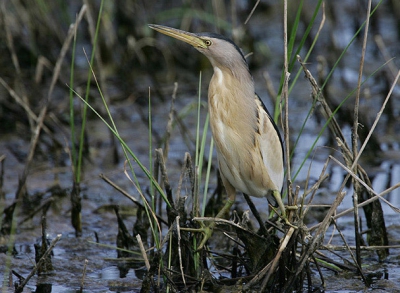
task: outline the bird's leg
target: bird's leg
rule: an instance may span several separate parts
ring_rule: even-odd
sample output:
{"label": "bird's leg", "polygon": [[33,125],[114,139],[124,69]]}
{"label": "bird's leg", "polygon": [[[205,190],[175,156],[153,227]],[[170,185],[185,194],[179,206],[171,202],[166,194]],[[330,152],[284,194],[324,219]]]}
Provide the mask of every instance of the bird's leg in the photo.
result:
{"label": "bird's leg", "polygon": [[[208,240],[212,235],[213,234],[213,230],[216,226],[216,222],[214,221],[215,222],[211,222],[208,226],[202,223],[200,223],[201,227],[199,228],[180,228],[181,230],[193,232],[200,232],[204,235],[200,243],[197,248],[197,251],[201,250],[205,245]],[[222,218],[223,218],[226,213],[229,212],[235,200],[228,199],[224,206],[218,213],[215,217],[215,219]]]}
{"label": "bird's leg", "polygon": [[[224,218],[224,217],[230,210],[235,201],[236,195],[236,191],[234,187],[224,178],[222,174],[221,173],[221,177],[227,193],[228,197],[227,201],[223,207],[218,213],[215,217],[216,218]],[[208,240],[212,235],[214,227],[215,229],[216,223],[216,222],[211,222],[208,226],[204,226],[200,229],[199,229],[202,233],[204,235],[202,240],[197,248],[197,250],[199,250],[203,248]]]}
{"label": "bird's leg", "polygon": [[243,195],[250,209],[258,222],[259,222],[261,234],[263,235],[267,235],[268,233],[263,220],[262,220],[260,215],[257,210],[254,204],[250,198],[246,193],[243,193]]}
{"label": "bird's leg", "polygon": [[[201,250],[205,245],[208,240],[212,235],[213,233],[213,229],[215,228],[216,224],[216,222],[213,222],[208,225],[209,226],[204,226],[202,229],[202,231],[203,235],[204,235],[202,240],[197,248],[197,250]],[[234,202],[234,199],[233,201],[229,199],[228,199],[224,206],[218,213],[215,217],[216,219],[219,218],[223,217],[229,211],[232,206]]]}
{"label": "bird's leg", "polygon": [[287,216],[285,207],[282,201],[281,195],[277,190],[273,190],[272,193],[273,196],[278,204],[279,207],[281,211],[281,217],[285,222],[288,225],[292,227],[297,229],[297,227],[290,223]]}

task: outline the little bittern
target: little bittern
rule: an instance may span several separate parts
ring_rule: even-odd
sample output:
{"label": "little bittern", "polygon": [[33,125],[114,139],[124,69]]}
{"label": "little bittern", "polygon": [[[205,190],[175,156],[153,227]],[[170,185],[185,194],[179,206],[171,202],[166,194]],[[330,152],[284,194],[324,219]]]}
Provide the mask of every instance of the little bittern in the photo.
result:
{"label": "little bittern", "polygon": [[[282,218],[289,224],[280,194],[283,185],[284,171],[283,143],[278,129],[267,109],[256,93],[252,76],[249,71],[248,65],[240,49],[230,40],[218,34],[212,33],[192,33],[160,25],[148,25],[154,30],[192,45],[196,49],[207,57],[213,66],[214,73],[209,84],[208,95],[208,105],[211,129],[216,146],[220,173],[228,196],[228,201],[216,217],[222,217],[231,207],[234,202],[237,190],[249,195],[257,197],[266,197],[271,204],[280,208]],[[212,223],[205,231],[205,236],[200,246],[201,248],[211,235],[214,226]]]}

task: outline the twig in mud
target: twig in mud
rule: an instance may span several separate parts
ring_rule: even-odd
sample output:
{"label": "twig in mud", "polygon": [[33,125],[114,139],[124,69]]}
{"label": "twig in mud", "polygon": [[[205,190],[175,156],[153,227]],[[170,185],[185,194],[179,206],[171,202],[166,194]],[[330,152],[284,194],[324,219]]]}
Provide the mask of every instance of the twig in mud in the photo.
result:
{"label": "twig in mud", "polygon": [[[332,250],[325,248],[325,246],[321,246],[315,253],[313,256],[317,259],[318,262],[326,268],[327,268],[335,272],[339,272],[342,270],[350,271],[355,272],[356,270],[355,266],[352,263],[348,262],[346,257],[340,254],[339,254]],[[339,262],[328,257],[320,251],[323,249],[328,250],[328,251],[343,261]]]}
{"label": "twig in mud", "polygon": [[[320,176],[315,184],[309,189],[305,190],[302,196],[302,200],[301,205],[302,207],[306,196],[310,193],[312,192],[312,194],[305,209],[300,208],[300,218],[303,219],[307,212],[308,212],[310,204],[312,201],[315,195],[317,190],[318,190],[320,185],[323,181],[329,177],[329,175],[325,173],[327,169],[329,161],[329,159],[327,159],[321,172]],[[307,176],[307,180],[308,182],[309,175]],[[310,167],[309,171],[310,173],[311,165]],[[308,185],[307,183],[306,186]]]}
{"label": "twig in mud", "polygon": [[[35,251],[35,261],[38,262],[43,255],[47,250],[48,249],[47,230],[47,221],[46,214],[49,207],[49,204],[47,207],[43,209],[43,214],[41,220],[41,234],[42,232],[41,238],[41,242],[40,244],[36,244],[34,245]],[[43,273],[48,273],[53,270],[52,260],[50,255],[46,257],[40,266],[38,266],[38,275],[39,275]]]}
{"label": "twig in mud", "polygon": [[255,285],[260,283],[261,280],[264,279],[261,286],[262,289],[259,291],[264,292],[268,283],[268,281],[270,277],[274,272],[280,258],[284,250],[286,249],[287,245],[295,230],[295,228],[291,227],[286,234],[282,241],[277,253],[272,261],[259,271],[257,273],[244,287],[245,290],[248,290]]}
{"label": "twig in mud", "polygon": [[[321,173],[320,178],[314,184],[312,187],[304,191],[302,197],[306,197],[308,194],[312,193],[312,194],[308,202],[307,207],[313,206],[311,203],[314,197],[316,192],[320,187],[320,186],[329,176],[329,174],[327,174]],[[306,211],[302,214],[304,214],[308,211]]]}
{"label": "twig in mud", "polygon": [[167,242],[168,240],[169,242],[170,237],[170,233],[171,235],[173,228],[174,230],[174,226],[172,225],[170,225],[168,230],[165,234],[165,235],[160,244],[160,247],[163,247]]}
{"label": "twig in mud", "polygon": [[257,0],[257,1],[252,9],[250,13],[246,19],[244,23],[246,25],[248,21],[249,21],[258,5],[260,2],[260,0]]}
{"label": "twig in mud", "polygon": [[[312,259],[314,263],[317,268],[321,281],[321,287],[324,288],[325,288],[325,280],[319,264],[315,256],[316,255],[312,255]],[[309,286],[309,292],[311,292],[312,291],[310,287],[311,283],[312,283],[310,279],[308,282]]]}
{"label": "twig in mud", "polygon": [[86,275],[88,261],[86,258],[84,262],[84,267],[83,269],[81,281],[80,285],[80,289],[79,292],[83,292],[84,282]]}
{"label": "twig in mud", "polygon": [[160,148],[155,150],[156,154],[156,161],[158,161],[158,165],[160,169],[161,173],[161,181],[160,185],[163,184],[165,189],[168,201],[172,204],[173,202],[172,194],[172,190],[169,181],[167,171],[163,154],[163,150]]}
{"label": "twig in mud", "polygon": [[143,242],[142,242],[140,234],[137,234],[136,237],[137,240],[139,245],[140,250],[144,260],[147,271],[151,270],[150,269],[150,265],[149,261],[147,257],[146,251],[144,247]]}
{"label": "twig in mud", "polygon": [[223,235],[229,239],[234,243],[239,246],[243,248],[245,248],[245,246],[243,244],[233,237],[226,232],[223,232]]}
{"label": "twig in mud", "polygon": [[50,72],[54,70],[54,69],[51,63],[47,58],[43,56],[39,56],[37,62],[35,73],[35,79],[34,77],[35,83],[40,84],[42,80],[43,74],[43,69],[46,67]]}
{"label": "twig in mud", "polygon": [[14,270],[11,270],[9,274],[9,280],[8,285],[10,288],[13,287],[13,279],[12,275],[16,276],[17,277],[19,282],[21,283],[22,282],[26,279],[25,278]]}
{"label": "twig in mud", "polygon": [[[330,238],[327,240],[327,244],[330,244],[333,240],[336,233],[336,226],[333,226],[333,229],[332,229]],[[337,211],[333,214],[335,215],[331,218],[334,220],[336,215],[337,215]],[[311,229],[310,230],[311,232]]]}
{"label": "twig in mud", "polygon": [[49,247],[43,255],[39,261],[29,274],[20,285],[16,288],[15,292],[18,293],[22,292],[24,288],[27,283],[34,275],[38,269],[42,264],[51,252],[52,250],[60,239],[61,239],[62,235],[63,234],[58,234],[56,238],[52,241]]}
{"label": "twig in mud", "polygon": [[272,262],[271,262],[268,264],[253,277],[244,287],[244,289],[249,289],[254,285],[260,282],[261,280],[268,272],[269,271],[272,264]]}
{"label": "twig in mud", "polygon": [[285,236],[281,242],[281,244],[277,253],[271,264],[271,266],[268,270],[268,273],[266,277],[263,281],[261,288],[261,292],[265,291],[269,280],[272,274],[275,270],[278,264],[280,258],[283,252],[286,248],[292,236],[295,231],[295,228],[291,227],[288,231]]}
{"label": "twig in mud", "polygon": [[173,127],[175,108],[175,102],[178,88],[178,84],[179,83],[175,82],[171,100],[170,110],[169,112],[167,124],[166,131],[164,146],[164,150],[163,154],[165,162],[167,161],[169,152],[169,147],[170,139]]}
{"label": "twig in mud", "polygon": [[186,282],[185,275],[183,269],[182,261],[181,244],[180,223],[179,225],[180,218],[178,215],[175,220],[176,224],[176,226],[178,237],[178,250],[179,262],[180,270],[183,282],[186,288]]}
{"label": "twig in mud", "polygon": [[[321,250],[327,249],[325,250],[340,251],[354,250],[357,248],[354,246],[346,246],[328,245],[324,245],[320,247],[320,251]],[[386,249],[400,249],[400,245],[390,245],[386,246],[360,246],[360,249],[366,251],[372,251]]]}
{"label": "twig in mud", "polygon": [[[284,78],[282,87],[282,91],[279,103],[281,108],[284,102],[285,109],[284,114],[284,118],[281,114],[281,119],[285,119],[282,122],[282,127],[284,131],[284,135],[285,147],[284,151],[286,159],[286,173],[287,187],[288,205],[291,206],[296,203],[294,197],[293,199],[292,186],[291,168],[290,153],[290,147],[289,118],[289,81],[290,75],[289,71],[288,48],[288,17],[287,13],[288,9],[287,4],[287,0],[284,0],[283,15],[283,28],[284,54],[283,52],[284,58]],[[282,114],[282,108],[281,111]]]}
{"label": "twig in mud", "polygon": [[[352,140],[352,156],[353,158],[357,157],[358,153],[358,141],[359,137],[358,133],[359,123],[359,108],[361,88],[363,72],[367,43],[369,27],[370,16],[371,8],[371,0],[369,0],[368,4],[366,20],[364,30],[364,34],[363,43],[360,61],[359,70],[353,115]],[[356,248],[356,259],[357,267],[365,283],[368,287],[369,285],[362,272],[361,267],[362,266],[361,259],[361,253],[359,249],[361,243],[359,211],[357,207],[359,201],[359,197],[362,193],[362,189],[359,183],[353,179],[353,191],[354,221],[354,227]],[[351,168],[354,173],[358,174],[358,165],[356,162],[346,161],[348,166],[352,166]]]}
{"label": "twig in mud", "polygon": [[[136,198],[131,195],[126,191],[117,185],[107,177],[103,174],[99,174],[99,177],[102,179],[111,186],[118,191],[123,195],[132,201],[133,203],[142,208],[145,209],[144,205],[141,204]],[[157,220],[166,225],[168,225],[166,221],[162,218],[158,216],[157,215]]]}
{"label": "twig in mud", "polygon": [[[366,187],[368,192],[369,192],[375,195],[374,196],[363,202],[359,204],[358,203],[358,208],[362,207],[376,200],[381,199],[391,207],[395,212],[400,213],[400,209],[394,206],[384,198],[382,197],[386,194],[400,187],[400,183],[397,184],[387,189],[379,194],[378,194],[363,181],[356,175],[345,166],[341,163],[335,158],[331,156],[329,158],[336,162],[336,163],[348,172],[348,173],[345,179],[343,180],[342,185],[339,190],[341,190],[340,191],[344,189],[345,184],[350,176],[354,175],[355,178],[360,181],[360,183]],[[354,207],[348,209],[333,216],[333,219],[337,219],[353,211]],[[323,222],[317,224],[310,228],[309,227],[309,231],[312,231],[321,226]]]}
{"label": "twig in mud", "polygon": [[[157,164],[154,169],[155,172],[159,170],[160,170],[161,174],[161,180],[160,185],[164,186],[165,191],[168,201],[169,202],[171,206],[167,206],[166,211],[167,209],[167,219],[168,217],[167,223],[172,224],[175,220],[177,215],[181,213],[177,210],[179,210],[179,206],[182,201],[179,199],[175,202],[173,198],[172,191],[169,181],[166,167],[163,155],[163,150],[161,149],[156,149],[156,160]],[[160,200],[159,212],[160,211],[161,212],[162,211],[161,202]]]}
{"label": "twig in mud", "polygon": [[[314,158],[311,161],[311,162],[308,169],[307,174],[303,188],[303,190],[307,190],[309,186],[309,181],[311,177],[311,169],[313,164]],[[304,191],[301,201],[301,206],[303,206],[306,195]],[[311,197],[309,201],[310,204],[315,194],[315,192],[314,192]],[[326,169],[326,168],[324,165],[323,171],[322,169],[321,174],[325,173]],[[328,163],[326,161],[325,165]],[[302,217],[301,219],[303,219]]]}
{"label": "twig in mud", "polygon": [[178,201],[180,197],[181,191],[182,186],[184,177],[188,175],[189,177],[191,188],[191,192],[189,193],[193,194],[194,190],[194,174],[192,164],[192,160],[190,154],[186,152],[185,155],[184,160],[184,164],[183,164],[181,173],[177,189],[176,196],[176,200]]}
{"label": "twig in mud", "polygon": [[[346,247],[354,262],[355,267],[357,268],[358,272],[361,276],[365,284],[369,287],[370,283],[365,277],[361,267],[360,265],[361,265],[360,259],[358,259],[362,256],[354,256],[354,255],[349,247],[349,246],[343,234],[337,224],[335,220],[332,219],[333,222],[340,236]],[[360,254],[361,251],[360,248],[361,245],[356,244],[355,251]],[[357,227],[356,227],[354,228],[359,228]]]}

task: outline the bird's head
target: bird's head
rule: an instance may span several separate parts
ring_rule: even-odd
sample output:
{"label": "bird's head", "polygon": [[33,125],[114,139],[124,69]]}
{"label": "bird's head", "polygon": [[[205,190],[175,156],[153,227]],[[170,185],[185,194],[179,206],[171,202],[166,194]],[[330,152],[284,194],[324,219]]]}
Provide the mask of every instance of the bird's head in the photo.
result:
{"label": "bird's head", "polygon": [[165,26],[150,24],[149,27],[159,32],[189,44],[207,57],[214,67],[232,69],[239,65],[247,67],[247,63],[239,47],[231,40],[221,35],[214,33],[192,33]]}

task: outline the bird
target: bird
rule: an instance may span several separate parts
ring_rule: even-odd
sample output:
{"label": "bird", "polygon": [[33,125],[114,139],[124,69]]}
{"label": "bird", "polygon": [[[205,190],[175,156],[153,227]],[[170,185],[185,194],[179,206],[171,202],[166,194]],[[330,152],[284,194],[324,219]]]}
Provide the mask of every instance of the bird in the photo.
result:
{"label": "bird", "polygon": [[[208,106],[210,126],[216,147],[219,170],[228,198],[224,206],[215,217],[220,218],[228,212],[235,201],[237,191],[259,198],[266,197],[269,203],[274,206],[278,206],[281,212],[281,217],[290,226],[281,196],[284,177],[284,144],[278,128],[266,107],[255,91],[255,85],[246,60],[240,48],[230,39],[222,35],[214,33],[193,33],[161,25],[149,24],[150,28],[161,33],[189,44],[208,58],[213,68],[213,75],[210,81],[208,91]],[[202,248],[211,236],[215,223],[203,229],[204,236],[198,248]]]}

